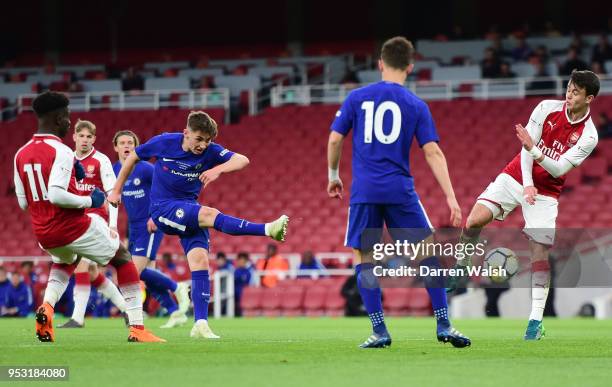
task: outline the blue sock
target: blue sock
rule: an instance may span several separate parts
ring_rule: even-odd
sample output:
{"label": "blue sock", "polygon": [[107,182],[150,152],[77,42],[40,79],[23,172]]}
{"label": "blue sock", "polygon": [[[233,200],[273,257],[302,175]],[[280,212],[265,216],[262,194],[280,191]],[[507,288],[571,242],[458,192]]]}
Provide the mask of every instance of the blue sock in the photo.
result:
{"label": "blue sock", "polygon": [[[450,326],[448,314],[448,308],[446,291],[444,285],[444,277],[426,277],[424,279],[431,302],[435,317],[438,324],[438,328],[446,328]],[[440,269],[440,264],[438,258],[434,256],[424,259],[421,263],[422,266],[427,266],[433,269]]]}
{"label": "blue sock", "polygon": [[384,319],[381,297],[381,290],[377,279],[373,273],[373,269],[374,265],[370,263],[356,265],[357,283],[360,294],[365,307],[372,324],[373,330],[376,334],[388,334]]}
{"label": "blue sock", "polygon": [[197,321],[202,319],[207,320],[208,316],[208,307],[210,299],[210,286],[208,270],[198,270],[192,272],[192,299],[194,306],[194,320]]}
{"label": "blue sock", "polygon": [[169,290],[173,292],[177,290],[177,283],[169,277],[163,273],[158,270],[153,269],[149,268],[146,268],[141,272],[140,277],[145,283],[148,288],[154,288],[165,289]]}
{"label": "blue sock", "polygon": [[159,302],[161,306],[167,310],[168,314],[170,314],[178,310],[178,305],[174,300],[169,293],[167,289],[164,289],[149,287],[149,291],[152,296]]}
{"label": "blue sock", "polygon": [[252,223],[246,220],[219,213],[215,219],[214,224],[214,229],[230,235],[246,235],[265,236],[265,224],[261,223]]}

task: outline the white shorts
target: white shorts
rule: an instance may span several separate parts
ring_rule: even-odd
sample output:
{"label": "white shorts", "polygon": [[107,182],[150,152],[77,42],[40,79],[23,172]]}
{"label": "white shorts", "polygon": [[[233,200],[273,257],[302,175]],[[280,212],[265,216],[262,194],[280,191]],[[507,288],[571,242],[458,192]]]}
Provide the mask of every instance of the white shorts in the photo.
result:
{"label": "white shorts", "polygon": [[478,198],[476,202],[485,206],[491,210],[495,219],[502,221],[519,205],[521,206],[523,215],[525,222],[525,227],[523,231],[529,238],[536,242],[548,245],[552,245],[554,243],[556,220],[558,213],[558,202],[555,198],[538,194],[534,205],[527,204],[523,195],[523,186],[508,174],[501,173],[485,190]]}
{"label": "white shorts", "polygon": [[74,262],[78,256],[88,258],[92,261],[105,266],[115,256],[120,244],[120,240],[118,236],[113,238],[111,231],[106,221],[96,214],[88,214],[91,219],[91,224],[85,233],[75,241],[65,246],[45,250],[51,255],[53,262],[58,263],[70,264]]}

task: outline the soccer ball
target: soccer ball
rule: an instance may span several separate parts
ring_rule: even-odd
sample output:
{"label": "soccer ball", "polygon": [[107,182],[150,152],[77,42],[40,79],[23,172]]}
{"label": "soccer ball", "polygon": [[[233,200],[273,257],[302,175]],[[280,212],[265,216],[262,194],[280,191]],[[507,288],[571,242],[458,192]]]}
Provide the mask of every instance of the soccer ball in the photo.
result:
{"label": "soccer ball", "polygon": [[504,269],[506,274],[494,275],[497,273],[490,273],[489,278],[496,283],[501,283],[507,281],[519,271],[519,262],[515,253],[510,249],[502,247],[498,247],[489,251],[486,255],[484,261],[484,268],[488,271],[499,272],[499,269]]}

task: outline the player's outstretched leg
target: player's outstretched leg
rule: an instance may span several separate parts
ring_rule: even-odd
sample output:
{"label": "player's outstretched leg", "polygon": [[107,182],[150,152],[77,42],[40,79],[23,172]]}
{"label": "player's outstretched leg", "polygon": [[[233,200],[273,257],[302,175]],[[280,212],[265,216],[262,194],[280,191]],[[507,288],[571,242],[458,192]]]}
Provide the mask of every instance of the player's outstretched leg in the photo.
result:
{"label": "player's outstretched leg", "polygon": [[164,290],[167,294],[168,291],[172,292],[176,297],[178,302],[178,306],[171,297],[161,299],[167,303],[161,305],[171,312],[177,310],[182,313],[186,313],[190,303],[189,294],[189,286],[184,283],[178,283],[165,274],[158,270],[153,268],[144,268],[139,277],[144,281],[147,288],[154,290],[161,296]]}
{"label": "player's outstretched leg", "polygon": [[165,342],[167,341],[158,337],[144,327],[144,321],[142,305],[142,295],[139,282],[139,275],[136,266],[132,261],[129,253],[122,244],[120,245],[114,258],[110,260],[109,264],[116,268],[117,276],[120,290],[124,297],[126,306],[126,312],[129,322],[129,331],[128,342]]}
{"label": "player's outstretched leg", "polygon": [[208,267],[208,253],[206,249],[202,247],[196,247],[188,251],[187,257],[192,273],[192,299],[194,307],[194,317],[195,323],[189,335],[193,338],[218,339],[221,337],[212,332],[208,324],[208,307],[210,299],[210,283]]}
{"label": "player's outstretched leg", "polygon": [[76,269],[77,264],[61,264],[53,263],[49,275],[42,304],[36,309],[35,320],[35,331],[38,339],[43,342],[51,342],[55,341],[53,322],[54,307],[65,291],[68,285],[70,277]]}
{"label": "player's outstretched leg", "polygon": [[116,306],[127,321],[126,308],[125,300],[116,285],[99,270],[98,269],[98,274],[92,281],[92,286],[96,288],[105,298],[110,300]]}
{"label": "player's outstretched leg", "polygon": [[372,324],[373,332],[360,346],[362,348],[382,348],[391,346],[392,341],[385,324],[382,303],[381,289],[377,279],[373,272],[374,265],[370,263],[357,264],[355,268],[357,276],[357,285],[364,305]]}
{"label": "player's outstretched leg", "polygon": [[[448,308],[446,292],[444,286],[444,277],[435,277],[432,276],[424,278],[428,293],[430,297],[437,324],[436,332],[438,341],[445,343],[450,342],[454,347],[461,348],[466,347],[471,345],[471,340],[452,327],[448,314]],[[420,264],[431,269],[440,269],[439,261],[437,257],[433,256],[423,260]]]}
{"label": "player's outstretched leg", "polygon": [[268,236],[275,240],[283,242],[286,236],[289,219],[288,215],[282,215],[277,219],[269,223],[253,223],[247,220],[226,215],[213,208],[202,206],[198,215],[198,221],[201,228],[213,227],[218,231],[231,235],[241,235]]}
{"label": "player's outstretched leg", "polygon": [[548,260],[538,260],[532,263],[532,307],[526,331],[524,337],[525,340],[540,340],[545,334],[544,326],[542,322],[543,318],[543,314],[549,289],[550,277],[550,266]]}

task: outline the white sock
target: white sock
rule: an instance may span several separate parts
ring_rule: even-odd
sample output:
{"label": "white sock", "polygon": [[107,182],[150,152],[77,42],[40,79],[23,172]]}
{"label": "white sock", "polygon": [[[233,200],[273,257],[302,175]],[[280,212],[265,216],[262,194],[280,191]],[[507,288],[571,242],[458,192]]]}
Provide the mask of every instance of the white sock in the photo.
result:
{"label": "white sock", "polygon": [[43,301],[49,304],[54,307],[65,291],[68,285],[70,276],[66,272],[62,270],[55,269],[51,269],[45,291]]}
{"label": "white sock", "polygon": [[542,321],[547,297],[548,297],[550,273],[549,271],[537,271],[532,273],[532,306],[529,319],[532,320]]}
{"label": "white sock", "polygon": [[128,317],[129,325],[144,325],[144,321],[142,305],[142,296],[140,286],[139,284],[131,284],[129,285],[121,286],[120,290],[124,297],[125,301],[125,311]]}
{"label": "white sock", "polygon": [[91,287],[90,285],[86,286],[79,286],[74,286],[73,296],[74,302],[74,306],[73,313],[71,318],[77,322],[83,325],[87,305],[90,297]]}
{"label": "white sock", "polygon": [[124,298],[117,287],[112,281],[105,277],[105,281],[98,287],[98,290],[105,298],[110,299],[113,304],[122,312],[126,312],[126,303]]}

